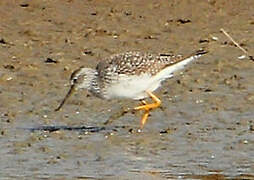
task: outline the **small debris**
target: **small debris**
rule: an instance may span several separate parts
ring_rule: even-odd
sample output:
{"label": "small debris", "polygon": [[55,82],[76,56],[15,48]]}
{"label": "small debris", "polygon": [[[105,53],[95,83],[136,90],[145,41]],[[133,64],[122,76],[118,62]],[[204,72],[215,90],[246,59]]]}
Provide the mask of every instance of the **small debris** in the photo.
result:
{"label": "small debris", "polygon": [[160,134],[168,134],[177,129],[175,127],[174,129],[170,128],[172,129],[168,128],[163,130],[162,131],[161,129]]}
{"label": "small debris", "polygon": [[211,39],[215,41],[218,41],[220,39],[218,37],[212,36],[211,35]]}
{"label": "small debris", "polygon": [[[254,102],[254,94],[249,94],[245,97],[246,99],[246,100]],[[254,128],[254,127],[253,126],[253,128]]]}
{"label": "small debris", "polygon": [[5,81],[9,81],[13,80],[14,77],[10,74],[5,74],[0,78],[3,79]]}
{"label": "small debris", "polygon": [[133,15],[132,14],[132,12],[130,11],[126,11],[123,13],[127,16]]}
{"label": "small debris", "polygon": [[254,131],[254,125],[250,125],[249,129],[250,131]]}
{"label": "small debris", "polygon": [[140,129],[131,128],[127,131],[132,134],[137,133],[141,133],[142,131],[142,129],[138,128]]}
{"label": "small debris", "polygon": [[143,38],[145,39],[158,39],[158,37],[152,35],[148,35]]}
{"label": "small debris", "polygon": [[24,4],[20,4],[20,7],[27,8],[25,7],[29,7],[29,4],[27,3],[22,3]]}
{"label": "small debris", "polygon": [[248,144],[248,140],[243,140],[244,145],[245,144]]}
{"label": "small debris", "polygon": [[118,38],[118,35],[113,35],[113,38],[116,39]]}
{"label": "small debris", "polygon": [[210,89],[205,89],[204,92],[212,92],[212,90]]}
{"label": "small debris", "polygon": [[171,131],[168,129],[166,130],[164,130],[160,131],[160,134],[167,134]]}
{"label": "small debris", "polygon": [[7,43],[2,37],[0,40],[0,44],[7,44]]}
{"label": "small debris", "polygon": [[207,39],[201,39],[200,38],[199,43],[209,43],[209,40]]}
{"label": "small debris", "polygon": [[178,19],[176,22],[183,24],[190,23],[192,21],[189,19]]}
{"label": "small debris", "polygon": [[196,104],[199,104],[204,103],[204,100],[200,99],[198,99],[197,101],[196,99]]}
{"label": "small debris", "polygon": [[82,55],[88,55],[93,56],[95,54],[91,51],[93,50],[88,49],[84,49],[82,53],[84,54]]}
{"label": "small debris", "polygon": [[240,44],[233,39],[222,27],[220,30],[231,42],[243,52],[244,52],[246,56],[248,56],[250,60],[254,61],[253,56],[248,53],[247,50],[245,50],[242,46],[242,44]]}
{"label": "small debris", "polygon": [[44,114],[43,117],[44,118],[48,118],[48,115]]}
{"label": "small debris", "polygon": [[4,130],[1,130],[0,133],[2,136],[6,134]]}
{"label": "small debris", "polygon": [[246,58],[246,55],[242,55],[237,58],[241,60]]}
{"label": "small debris", "polygon": [[51,58],[48,58],[43,62],[48,63],[56,63],[54,64],[58,63],[58,61]]}
{"label": "small debris", "polygon": [[91,12],[90,15],[95,16],[97,15],[97,12],[95,11],[93,12]]}
{"label": "small debris", "polygon": [[10,70],[14,70],[16,68],[12,65],[8,64],[9,65],[3,65],[4,68]]}

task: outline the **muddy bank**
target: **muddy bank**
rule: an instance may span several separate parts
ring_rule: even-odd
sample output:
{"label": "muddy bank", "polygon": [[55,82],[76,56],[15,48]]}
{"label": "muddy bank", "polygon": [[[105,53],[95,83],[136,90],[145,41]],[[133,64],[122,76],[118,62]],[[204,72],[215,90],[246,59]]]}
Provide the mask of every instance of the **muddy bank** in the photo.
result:
{"label": "muddy bank", "polygon": [[[253,74],[254,62],[247,58],[239,59],[243,54],[219,29],[223,28],[251,54],[254,55],[254,43],[253,32],[254,26],[253,11],[249,8],[254,6],[254,2],[250,0],[243,1],[237,0],[227,3],[223,1],[128,1],[79,1],[75,0],[65,1],[35,1],[0,1],[0,8],[0,153],[1,157],[0,168],[0,179],[119,179],[175,179],[179,178],[194,179],[226,179],[227,177],[239,179],[254,179],[254,133],[254,78]],[[107,101],[96,98],[84,91],[77,92],[68,101],[60,112],[54,111],[68,90],[69,75],[80,66],[95,67],[100,60],[112,54],[132,50],[157,53],[169,53],[187,55],[200,48],[209,49],[209,54],[203,57],[163,84],[161,88],[154,93],[162,99],[162,108],[153,111],[142,133],[135,132],[139,125],[141,113],[126,113],[107,126],[103,124],[109,117],[125,108],[132,108],[139,103],[134,101],[111,100]],[[31,128],[46,127],[70,127],[52,131],[37,129],[31,132]],[[93,127],[99,131],[85,130],[81,127]]]}

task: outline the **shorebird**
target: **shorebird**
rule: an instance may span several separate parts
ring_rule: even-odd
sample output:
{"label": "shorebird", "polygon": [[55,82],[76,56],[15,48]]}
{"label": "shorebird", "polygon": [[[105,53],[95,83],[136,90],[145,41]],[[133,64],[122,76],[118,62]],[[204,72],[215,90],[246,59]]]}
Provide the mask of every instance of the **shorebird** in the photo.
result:
{"label": "shorebird", "polygon": [[[160,54],[156,55],[148,53],[136,52],[127,52],[113,55],[101,61],[97,64],[96,69],[87,68],[83,66],[73,72],[70,78],[70,88],[67,94],[55,111],[59,111],[67,99],[75,90],[86,89],[96,96],[103,99],[124,98],[128,98],[136,100],[140,100],[141,104],[133,109],[139,111],[143,109],[144,113],[142,117],[140,128],[142,129],[148,118],[150,111],[160,106],[161,101],[157,96],[152,93],[161,86],[162,81],[172,77],[176,71],[183,69],[187,64],[197,59],[208,51],[203,50],[198,50],[198,51],[188,56],[182,56],[178,55],[176,56],[168,54]],[[148,104],[145,100],[147,98],[152,98],[153,103]]]}

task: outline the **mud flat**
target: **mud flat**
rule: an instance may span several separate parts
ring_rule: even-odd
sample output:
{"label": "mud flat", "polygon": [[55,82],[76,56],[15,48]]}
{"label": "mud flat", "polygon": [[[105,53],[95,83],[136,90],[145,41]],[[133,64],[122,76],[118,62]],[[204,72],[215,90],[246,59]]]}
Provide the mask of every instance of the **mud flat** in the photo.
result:
{"label": "mud flat", "polygon": [[[114,1],[110,0],[100,1],[95,0],[83,1],[76,0],[32,1],[0,1],[0,148],[0,179],[174,179],[180,178],[187,179],[254,179],[254,61],[247,57],[243,58],[243,52],[232,43],[219,29],[224,28],[245,50],[254,55],[254,16],[253,12],[254,0],[236,0],[228,2],[218,0],[202,1],[195,0],[187,1],[158,1],[154,0],[140,1]],[[132,50],[137,50],[156,53],[171,53],[187,55],[200,48],[209,49],[209,54],[203,57],[163,84],[162,88],[155,92],[162,100],[162,108],[153,111],[142,133],[136,133],[141,114],[126,113],[106,127],[103,123],[112,115],[124,108],[133,107],[139,102],[117,100],[105,101],[93,97],[85,91],[76,93],[68,101],[60,112],[53,111],[68,90],[68,80],[71,73],[81,65],[95,67],[99,60],[112,54]]]}

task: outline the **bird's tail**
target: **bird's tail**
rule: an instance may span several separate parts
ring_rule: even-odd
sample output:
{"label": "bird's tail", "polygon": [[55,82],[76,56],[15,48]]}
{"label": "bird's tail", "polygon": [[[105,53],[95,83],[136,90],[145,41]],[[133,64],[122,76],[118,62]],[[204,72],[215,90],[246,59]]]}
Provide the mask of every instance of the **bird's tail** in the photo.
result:
{"label": "bird's tail", "polygon": [[157,74],[156,78],[163,79],[169,78],[173,77],[174,72],[178,71],[184,68],[186,65],[202,56],[203,55],[208,53],[208,51],[204,50],[201,49],[193,53],[188,56],[182,57],[178,57],[170,62],[162,71]]}

